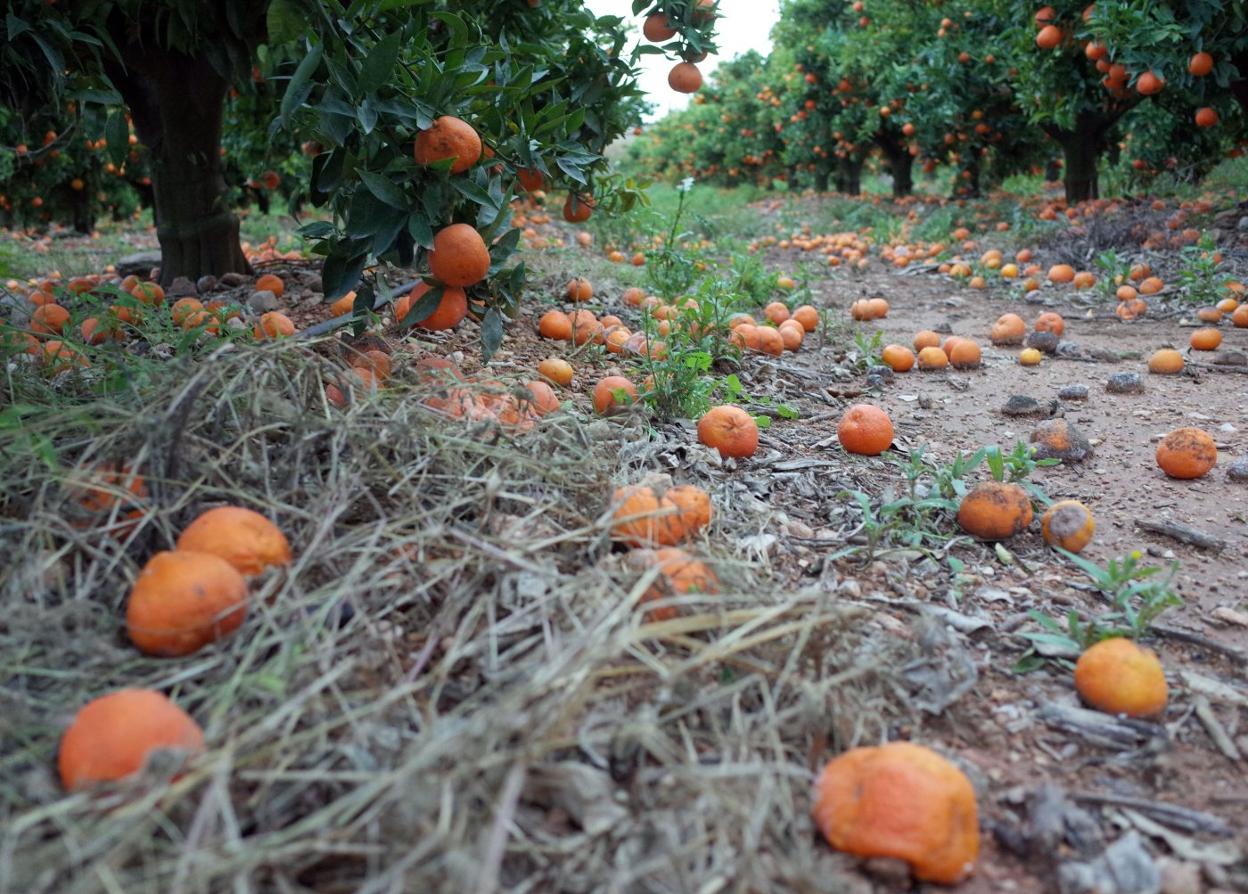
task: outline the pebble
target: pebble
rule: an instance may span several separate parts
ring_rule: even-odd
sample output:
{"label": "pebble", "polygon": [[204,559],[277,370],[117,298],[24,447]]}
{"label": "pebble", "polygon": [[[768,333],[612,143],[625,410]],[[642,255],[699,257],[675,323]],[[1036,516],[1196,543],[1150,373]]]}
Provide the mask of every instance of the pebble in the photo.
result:
{"label": "pebble", "polygon": [[1141,375],[1136,372],[1120,372],[1110,376],[1106,384],[1106,389],[1109,393],[1124,394],[1136,394],[1143,393],[1145,389]]}
{"label": "pebble", "polygon": [[868,376],[874,376],[887,381],[892,381],[895,376],[893,369],[885,365],[875,365],[868,369]]}
{"label": "pebble", "polygon": [[1216,353],[1213,359],[1214,365],[1233,366],[1243,366],[1248,365],[1248,355],[1238,351],[1231,351]]}
{"label": "pebble", "polygon": [[1077,401],[1084,401],[1088,399],[1089,393],[1088,385],[1079,383],[1063,386],[1058,393],[1058,398],[1062,400]]}
{"label": "pebble", "polygon": [[1059,337],[1055,334],[1051,332],[1041,331],[1034,331],[1027,336],[1024,346],[1037,349],[1042,352],[1050,354],[1055,353],[1059,343]]}
{"label": "pebble", "polygon": [[226,327],[235,330],[243,330],[247,328],[247,324],[239,317],[232,317],[227,319],[225,323]]}
{"label": "pebble", "polygon": [[830,371],[833,378],[838,381],[850,381],[854,376],[850,370],[839,366],[834,368]]}
{"label": "pebble", "polygon": [[1077,343],[1063,340],[1058,345],[1056,349],[1057,356],[1068,357],[1082,357],[1084,353],[1082,347]]}
{"label": "pebble", "polygon": [[1011,395],[1001,410],[1004,415],[1011,416],[1023,416],[1042,415],[1046,412],[1039,401],[1034,398],[1023,395]]}
{"label": "pebble", "polygon": [[248,300],[248,306],[255,311],[264,312],[276,310],[279,305],[276,295],[271,290],[260,290],[252,293]]}
{"label": "pebble", "polygon": [[322,278],[318,275],[311,275],[304,278],[304,285],[309,289],[316,292],[324,292]]}
{"label": "pebble", "polygon": [[176,277],[166,290],[167,295],[174,298],[181,297],[192,297],[198,294],[196,284],[186,277]]}
{"label": "pebble", "polygon": [[204,275],[197,280],[195,285],[197,290],[200,294],[204,294],[213,291],[217,288],[218,282],[217,278],[212,275]]}
{"label": "pebble", "polygon": [[1075,426],[1062,419],[1051,419],[1040,423],[1033,431],[1029,441],[1037,445],[1034,451],[1034,459],[1058,459],[1063,463],[1080,463],[1091,457],[1094,451],[1090,442]]}
{"label": "pebble", "polygon": [[1237,482],[1248,482],[1248,458],[1240,458],[1230,463],[1227,469],[1227,476],[1229,480]]}
{"label": "pebble", "polygon": [[220,277],[220,283],[227,287],[234,288],[248,283],[249,277],[241,273],[233,272],[229,272]]}
{"label": "pebble", "polygon": [[1160,871],[1160,894],[1202,894],[1204,889],[1201,878],[1201,872],[1198,864],[1184,862],[1170,858],[1163,858],[1158,861],[1158,867]]}

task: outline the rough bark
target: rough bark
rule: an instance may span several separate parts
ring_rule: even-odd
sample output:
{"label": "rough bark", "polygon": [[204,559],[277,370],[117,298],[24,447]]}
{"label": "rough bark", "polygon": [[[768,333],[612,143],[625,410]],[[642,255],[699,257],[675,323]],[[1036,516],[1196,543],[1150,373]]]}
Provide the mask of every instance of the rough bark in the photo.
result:
{"label": "rough bark", "polygon": [[1071,204],[1099,198],[1099,177],[1098,162],[1101,151],[1100,143],[1094,131],[1077,131],[1063,133],[1060,139],[1064,155],[1064,179],[1066,200]]}
{"label": "rough bark", "polygon": [[219,276],[231,272],[252,272],[239,243],[239,221],[227,204],[219,150],[224,103],[228,84],[205,59],[165,50],[150,43],[123,55],[130,61],[125,70],[115,69],[109,72],[129,109],[137,136],[150,152],[154,215],[162,254],[161,281],[164,285],[181,276],[194,280],[203,275]]}
{"label": "rough bark", "polygon": [[1232,55],[1231,60],[1241,74],[1241,78],[1230,83],[1230,89],[1233,96],[1240,105],[1243,112],[1248,116],[1248,50]]}
{"label": "rough bark", "polygon": [[[981,194],[981,173],[982,169],[978,155],[972,155],[968,164],[960,170],[954,181],[952,198],[978,198]],[[970,176],[963,176],[964,173]]]}
{"label": "rough bark", "polygon": [[895,198],[909,196],[913,189],[913,179],[912,175],[913,157],[909,153],[907,145],[903,142],[883,138],[878,141],[887,162],[893,181],[893,194]]}
{"label": "rough bark", "polygon": [[835,178],[838,192],[853,196],[861,195],[861,180],[862,160],[848,159],[840,162]]}
{"label": "rough bark", "polygon": [[821,167],[813,174],[813,179],[814,187],[817,192],[824,193],[828,192],[829,182],[829,172],[825,169]]}

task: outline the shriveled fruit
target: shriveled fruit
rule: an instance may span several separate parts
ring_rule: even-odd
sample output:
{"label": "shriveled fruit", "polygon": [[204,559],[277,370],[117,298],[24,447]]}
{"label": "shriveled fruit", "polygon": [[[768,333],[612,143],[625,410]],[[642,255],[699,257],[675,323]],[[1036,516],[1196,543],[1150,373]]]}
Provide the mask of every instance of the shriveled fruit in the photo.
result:
{"label": "shriveled fruit", "polygon": [[1127,638],[1116,637],[1100,641],[1086,650],[1077,661],[1074,672],[1075,688],[1085,703],[1105,713],[1140,718],[1154,717],[1163,711],[1168,701],[1168,689],[1163,668],[1156,654]]}
{"label": "shriveled fruit", "polygon": [[1063,500],[1053,504],[1043,514],[1041,520],[1042,535],[1045,542],[1074,553],[1080,552],[1091,540],[1095,530],[1095,522],[1091,511],[1083,504],[1074,500]]}
{"label": "shriveled fruit", "polygon": [[935,346],[929,346],[921,349],[918,354],[917,359],[919,369],[927,371],[942,369],[947,367],[949,362],[947,354],[939,347]]}
{"label": "shriveled fruit", "polygon": [[247,583],[236,568],[217,555],[179,549],[156,553],[143,568],[130,593],[126,613],[127,632],[132,642],[144,653],[159,656],[178,656],[190,654],[237,629],[246,615]]}
{"label": "shriveled fruit", "polygon": [[194,720],[162,693],[148,689],[122,689],[93,699],[79,710],[61,738],[57,758],[59,776],[63,787],[71,792],[97,783],[121,780],[141,771],[152,752],[169,749],[194,754],[204,750],[203,732]]}
{"label": "shriveled fruit", "polygon": [[429,253],[429,265],[433,276],[445,285],[464,287],[473,285],[485,278],[490,267],[490,255],[483,239],[476,229],[466,223],[457,223],[444,228],[435,235],[433,248]]}
{"label": "shriveled fruit", "polygon": [[565,387],[569,386],[573,380],[574,370],[570,363],[560,358],[547,358],[539,363],[537,369],[538,373],[555,384]]}
{"label": "shriveled fruit", "polygon": [[752,416],[742,408],[732,405],[721,405],[711,409],[699,420],[697,428],[700,442],[719,451],[721,457],[732,457],[743,458],[752,456],[757,450],[759,435],[757,424]]}
{"label": "shriveled fruit", "polygon": [[906,372],[912,369],[916,361],[914,353],[907,347],[895,344],[889,344],[881,352],[881,360],[895,372]]}
{"label": "shriveled fruit", "polygon": [[1148,362],[1148,369],[1150,373],[1159,374],[1176,374],[1182,372],[1184,365],[1184,360],[1182,355],[1179,351],[1171,349],[1160,349],[1151,356]]}
{"label": "shriveled fruit", "polygon": [[964,531],[981,540],[994,541],[1007,539],[1025,530],[1033,520],[1033,509],[1027,492],[1017,484],[991,481],[979,484],[962,498],[957,515],[958,524]]}
{"label": "shriveled fruit", "polygon": [[618,412],[637,401],[638,393],[635,385],[625,377],[616,375],[605,377],[595,384],[593,395],[593,402],[595,410],[600,414],[609,415]]}
{"label": "shriveled fruit", "polygon": [[993,324],[990,335],[992,343],[999,346],[1021,344],[1026,334],[1026,325],[1021,317],[1013,313],[1008,313],[1003,315]]}
{"label": "shriveled fruit", "polygon": [[442,116],[434,120],[430,128],[422,131],[416,137],[414,148],[414,158],[418,164],[428,165],[449,159],[455,159],[449,170],[453,174],[458,174],[468,170],[479,161],[483,151],[481,139],[473,127],[461,119],[453,116]]}
{"label": "shriveled fruit", "polygon": [[961,770],[931,749],[902,741],[876,747],[852,748],[827,764],[816,779],[812,811],[817,826],[832,848],[863,858],[890,857],[908,862],[915,877],[923,881],[955,885],[972,872],[979,848],[978,812],[974,788]]}
{"label": "shriveled fruit", "polygon": [[[642,569],[658,565],[659,573],[654,582],[639,599],[641,605],[676,596],[694,593],[713,594],[719,592],[719,582],[714,572],[701,561],[678,547],[666,547],[657,550],[643,549],[634,550],[629,556],[629,564]],[[650,621],[662,621],[674,619],[679,613],[675,606],[664,606],[646,609],[646,618]]]}
{"label": "shriveled fruit", "polygon": [[263,515],[247,508],[236,506],[221,506],[203,512],[183,531],[177,541],[177,548],[216,555],[228,562],[241,573],[247,575],[260,574],[266,567],[290,564],[291,552],[287,538],[277,526]]}
{"label": "shriveled fruit", "polygon": [[1193,331],[1189,340],[1190,345],[1194,350],[1209,351],[1216,350],[1220,345],[1222,341],[1222,334],[1218,329],[1210,328],[1204,328]]}
{"label": "shriveled fruit", "polygon": [[1158,465],[1167,476],[1178,479],[1193,479],[1205,476],[1217,463],[1217,447],[1212,438],[1204,431],[1193,427],[1184,427],[1168,433],[1159,443],[1155,452],[1155,459]]}
{"label": "shriveled fruit", "polygon": [[838,424],[838,438],[843,448],[850,453],[873,456],[878,455],[890,447],[894,436],[893,425],[887,413],[881,408],[868,404],[856,404],[846,409]]}

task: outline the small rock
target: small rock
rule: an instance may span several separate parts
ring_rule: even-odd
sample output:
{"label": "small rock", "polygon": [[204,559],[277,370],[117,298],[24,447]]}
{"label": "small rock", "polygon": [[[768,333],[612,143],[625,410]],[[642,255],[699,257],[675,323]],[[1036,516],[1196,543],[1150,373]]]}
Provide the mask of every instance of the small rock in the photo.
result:
{"label": "small rock", "polygon": [[1039,401],[1031,397],[1023,395],[1011,395],[1001,410],[1004,415],[1011,416],[1033,416],[1044,415],[1045,411]]}
{"label": "small rock", "polygon": [[1157,866],[1137,832],[1131,831],[1108,847],[1100,857],[1086,863],[1068,862],[1058,867],[1058,887],[1061,894],[1161,894],[1161,877]]}
{"label": "small rock", "polygon": [[271,290],[260,290],[252,293],[248,300],[248,306],[255,311],[264,312],[276,310],[279,305],[276,295]]}
{"label": "small rock", "polygon": [[1136,394],[1143,393],[1145,389],[1143,380],[1140,374],[1136,372],[1120,372],[1110,376],[1106,384],[1106,389],[1109,393],[1124,394]]}
{"label": "small rock", "polygon": [[932,327],[932,331],[933,331],[939,334],[952,334],[953,331],[951,322],[947,319],[940,321]]}
{"label": "small rock", "polygon": [[1237,482],[1248,482],[1248,458],[1240,458],[1230,463],[1227,469],[1227,476],[1229,480]]}
{"label": "small rock", "polygon": [[1034,459],[1057,459],[1064,463],[1081,463],[1093,455],[1093,448],[1089,441],[1079,430],[1064,419],[1059,418],[1042,421],[1032,432],[1029,439],[1035,446]]}
{"label": "small rock", "polygon": [[891,367],[884,365],[877,365],[868,368],[868,376],[874,376],[887,381],[892,381],[894,378],[894,372]]}
{"label": "small rock", "polygon": [[159,264],[161,260],[161,255],[159,251],[149,251],[132,254],[122,257],[115,264],[116,273],[121,276],[135,275],[149,271],[153,266]]}
{"label": "small rock", "polygon": [[1161,878],[1161,894],[1202,894],[1204,887],[1202,882],[1200,866],[1196,864],[1183,862],[1170,858],[1162,858],[1158,862]]}
{"label": "small rock", "polygon": [[1058,393],[1058,398],[1062,400],[1075,401],[1087,401],[1089,394],[1089,390],[1087,385],[1079,383],[1063,386]]}
{"label": "small rock", "polygon": [[305,287],[316,292],[324,292],[322,277],[318,275],[310,275],[303,280]]}
{"label": "small rock", "polygon": [[235,272],[230,272],[220,276],[220,283],[229,288],[234,288],[247,284],[250,278],[241,273]]}
{"label": "small rock", "polygon": [[1059,338],[1055,333],[1044,331],[1034,331],[1027,336],[1024,346],[1036,349],[1044,353],[1053,354],[1055,353],[1059,343]]}
{"label": "small rock", "polygon": [[1083,348],[1077,343],[1069,341],[1061,341],[1057,346],[1055,355],[1063,357],[1076,358],[1084,356]]}
{"label": "small rock", "polygon": [[854,377],[853,373],[849,370],[843,367],[835,367],[831,370],[831,374],[834,379],[838,381],[849,381]]}
{"label": "small rock", "polygon": [[247,324],[239,317],[232,317],[227,319],[225,323],[226,327],[235,330],[243,330],[247,328]]}
{"label": "small rock", "polygon": [[216,277],[211,275],[206,275],[199,278],[196,282],[196,289],[201,294],[205,294],[214,291],[218,285],[218,281]]}
{"label": "small rock", "polygon": [[174,298],[181,297],[193,297],[198,294],[196,284],[191,282],[188,277],[176,277],[166,290],[167,295]]}
{"label": "small rock", "polygon": [[1248,214],[1239,219],[1237,226],[1240,231],[1244,232],[1248,232]]}

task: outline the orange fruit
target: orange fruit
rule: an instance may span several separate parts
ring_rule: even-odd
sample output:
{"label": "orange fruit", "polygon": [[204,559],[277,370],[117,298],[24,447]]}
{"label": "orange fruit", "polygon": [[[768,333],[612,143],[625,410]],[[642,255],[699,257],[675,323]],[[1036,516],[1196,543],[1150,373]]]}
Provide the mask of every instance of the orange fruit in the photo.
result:
{"label": "orange fruit", "polygon": [[641,305],[646,296],[644,290],[638,287],[630,287],[623,292],[621,297],[625,304],[636,307]]}
{"label": "orange fruit", "polygon": [[1033,325],[1034,330],[1038,332],[1051,332],[1055,335],[1061,337],[1064,333],[1064,319],[1058,314],[1054,312],[1044,312],[1038,316]]}
{"label": "orange fruit", "polygon": [[623,376],[614,375],[605,377],[596,384],[593,391],[593,402],[595,410],[601,414],[610,415],[623,409],[628,406],[637,402],[638,394],[636,387],[632,382]]}
{"label": "orange fruit", "polygon": [[1143,96],[1153,95],[1159,92],[1164,88],[1165,82],[1163,78],[1151,71],[1146,71],[1137,78],[1136,85],[1136,90]]}
{"label": "orange fruit", "polygon": [[[427,165],[454,158],[450,170],[451,174],[458,174],[468,170],[478,162],[483,152],[481,139],[473,127],[461,119],[453,116],[442,116],[434,120],[430,128],[420,131],[415,140],[414,157],[418,164]],[[453,283],[457,285],[467,285],[471,283]]]}
{"label": "orange fruit", "polygon": [[1216,350],[1220,345],[1222,341],[1222,336],[1220,330],[1213,328],[1202,328],[1192,332],[1189,341],[1190,345],[1194,350],[1209,351]]}
{"label": "orange fruit", "polygon": [[70,484],[68,489],[82,509],[95,514],[109,511],[120,502],[127,507],[139,504],[147,498],[149,493],[143,476],[127,466],[114,463],[105,463],[85,471],[85,475]]}
{"label": "orange fruit", "polygon": [[1042,354],[1038,349],[1032,348],[1027,348],[1020,352],[1018,359],[1019,364],[1023,366],[1037,366],[1041,364],[1042,360]]}
{"label": "orange fruit", "polygon": [[1204,52],[1198,52],[1191,57],[1188,64],[1188,72],[1195,77],[1202,77],[1206,76],[1212,72],[1214,64],[1214,60],[1210,53]]}
{"label": "orange fruit", "polygon": [[948,366],[948,356],[940,347],[932,346],[921,348],[916,359],[920,370],[933,370],[942,369]]}
{"label": "orange fruit", "polygon": [[759,350],[763,353],[778,357],[783,353],[784,347],[783,339],[777,329],[764,326],[757,329]]}
{"label": "orange fruit", "polygon": [[1150,373],[1159,374],[1176,374],[1182,372],[1184,365],[1184,359],[1179,351],[1171,349],[1160,349],[1151,356],[1148,362],[1148,369]]}
{"label": "orange fruit", "polygon": [[967,777],[950,762],[925,746],[897,741],[883,746],[854,748],[838,756],[824,767],[816,780],[812,812],[818,829],[833,848],[863,858],[890,857],[908,862],[915,877],[923,881],[951,885],[960,882],[972,871],[979,849],[978,811],[974,789]]}
{"label": "orange fruit", "polygon": [[881,297],[873,298],[867,300],[868,311],[871,319],[881,319],[888,315],[890,308],[889,302],[885,299]]}
{"label": "orange fruit", "polygon": [[954,342],[949,351],[949,362],[956,369],[969,369],[976,368],[981,364],[982,355],[980,347],[973,340],[961,338]]}
{"label": "orange fruit", "polygon": [[83,341],[92,345],[98,345],[110,340],[120,341],[124,339],[124,334],[116,321],[106,319],[103,323],[98,317],[90,317],[82,321],[80,331]]}
{"label": "orange fruit", "polygon": [[797,351],[803,342],[806,331],[801,324],[791,318],[778,326],[777,330],[782,339],[784,349],[788,351]]}
{"label": "orange fruit", "polygon": [[757,451],[759,437],[759,431],[756,422],[752,416],[742,408],[732,405],[722,405],[713,408],[703,415],[697,424],[698,438],[701,443],[719,451],[721,457],[750,457]]}
{"label": "orange fruit", "polygon": [[643,33],[646,39],[652,42],[661,42],[669,40],[676,35],[676,29],[672,27],[666,14],[657,12],[647,16],[643,24]]}
{"label": "orange fruit", "polygon": [[1044,26],[1037,34],[1035,38],[1036,45],[1042,49],[1053,49],[1057,47],[1062,43],[1064,36],[1062,29],[1055,25],[1050,24]]}
{"label": "orange fruit", "polygon": [[486,277],[491,263],[489,252],[480,234],[470,224],[458,223],[443,228],[435,235],[433,248],[429,253],[429,264],[433,276],[445,285],[464,287],[474,285]]}
{"label": "orange fruit", "polygon": [[1238,328],[1248,328],[1248,303],[1244,303],[1237,307],[1231,316],[1233,325]]}
{"label": "orange fruit", "polygon": [[164,302],[165,296],[163,288],[156,283],[148,281],[139,281],[129,290],[132,295],[144,304],[153,305],[158,305]]}
{"label": "orange fruit", "polygon": [[[422,320],[413,322],[412,326],[431,331],[438,331],[452,329],[458,325],[468,313],[467,295],[461,287],[445,286],[438,304],[430,314]],[[412,308],[418,304],[421,298],[433,288],[429,284],[422,282],[414,287],[410,293],[397,301],[394,310],[396,324],[402,325]]]}
{"label": "orange fruit", "polygon": [[894,430],[891,420],[886,412],[880,408],[869,404],[857,404],[849,407],[842,416],[838,424],[838,437],[843,448],[850,453],[872,456],[878,455],[890,447],[894,436]]}
{"label": "orange fruit", "polygon": [[[690,593],[713,594],[719,592],[719,583],[715,574],[702,562],[678,547],[665,547],[657,550],[639,549],[631,552],[628,558],[629,564],[640,569],[658,565],[659,573],[654,582],[640,598],[640,605]],[[646,609],[646,620],[651,621],[661,621],[670,620],[678,616],[678,610],[674,605]]]}
{"label": "orange fruit", "polygon": [[566,291],[566,297],[570,300],[578,302],[582,302],[590,300],[593,296],[593,289],[591,284],[587,279],[578,277],[573,279],[568,283]]}
{"label": "orange fruit", "polygon": [[679,485],[669,489],[663,497],[675,504],[679,511],[679,518],[686,536],[692,536],[710,524],[713,514],[711,498],[705,490],[695,485]]}
{"label": "orange fruit", "polygon": [[204,741],[202,730],[194,720],[160,692],[148,689],[123,689],[95,698],[80,708],[61,738],[57,758],[60,780],[65,790],[74,791],[96,783],[120,780],[141,771],[151,753],[159,750],[176,749],[192,754],[203,751]]}
{"label": "orange fruit", "polygon": [[819,318],[817,309],[810,305],[803,305],[793,311],[792,318],[798,321],[803,327],[807,333],[812,332],[817,328]]}
{"label": "orange fruit", "polygon": [[930,330],[923,330],[916,333],[913,342],[914,351],[918,352],[927,347],[935,347],[939,348],[941,341],[939,334]]}
{"label": "orange fruit", "polygon": [[292,336],[295,331],[294,323],[286,315],[276,311],[264,313],[258,322],[253,328],[253,334],[258,339],[285,337]]}
{"label": "orange fruit", "polygon": [[1081,698],[1095,709],[1115,715],[1121,714],[1135,718],[1149,718],[1162,713],[1168,701],[1168,690],[1163,667],[1155,653],[1126,638],[1114,637],[1097,643],[1086,650],[1077,661],[1074,673],[1075,687]]}
{"label": "orange fruit", "polygon": [[1159,277],[1149,276],[1141,281],[1138,288],[1139,294],[1149,295],[1159,293],[1164,287],[1164,283]]}
{"label": "orange fruit", "polygon": [[392,373],[392,362],[390,356],[382,351],[376,349],[372,349],[353,359],[354,367],[365,369],[373,373],[374,377],[379,380],[387,379]]}
{"label": "orange fruit", "polygon": [[881,354],[881,358],[884,363],[896,372],[906,372],[912,369],[916,361],[914,353],[907,347],[895,344],[885,346]]}
{"label": "orange fruit", "polygon": [[132,642],[144,653],[159,656],[180,656],[190,654],[237,629],[243,622],[247,607],[247,585],[242,575],[228,562],[216,555],[181,549],[156,553],[145,565],[130,592],[126,612],[127,631]]}
{"label": "orange fruit", "polygon": [[171,317],[174,323],[180,326],[184,324],[186,319],[193,313],[203,309],[203,304],[198,299],[191,297],[183,297],[174,302],[170,309]]}
{"label": "orange fruit", "polygon": [[1074,280],[1075,272],[1071,265],[1059,264],[1051,267],[1048,273],[1048,278],[1050,282],[1061,284],[1070,283]]}
{"label": "orange fruit", "polygon": [[703,82],[703,76],[697,66],[693,62],[682,61],[673,66],[669,73],[668,79],[669,87],[678,93],[691,94],[699,90]]}
{"label": "orange fruit", "polygon": [[557,310],[552,310],[545,313],[539,320],[539,333],[542,337],[554,340],[570,340],[573,335],[573,324],[567,314]]}
{"label": "orange fruit", "polygon": [[1012,313],[1008,313],[1001,316],[993,325],[990,335],[990,339],[994,345],[1011,345],[1022,344],[1026,331],[1026,324],[1019,315]]}
{"label": "orange fruit", "polygon": [[552,382],[561,386],[566,387],[571,384],[574,373],[573,367],[565,360],[558,358],[547,358],[538,364],[537,370],[540,375]]}
{"label": "orange fruit", "polygon": [[1212,438],[1201,429],[1185,427],[1169,432],[1159,443],[1155,452],[1155,461],[1167,476],[1178,479],[1193,479],[1205,476],[1217,463],[1217,447]]}
{"label": "orange fruit", "polygon": [[350,291],[345,295],[335,301],[331,304],[330,311],[331,317],[341,317],[353,313],[354,309],[354,304],[358,294],[354,291]]}
{"label": "orange fruit", "polygon": [[287,539],[280,529],[264,516],[247,508],[235,506],[221,506],[203,512],[183,531],[177,541],[177,549],[212,554],[225,560],[242,574],[249,575],[258,574],[269,566],[290,564],[291,550]]}
{"label": "orange fruit", "polygon": [[613,495],[612,538],[636,547],[647,547],[657,545],[672,546],[684,537],[684,527],[680,517],[680,508],[665,495],[660,496],[653,487],[645,485],[634,485],[617,489]]}
{"label": "orange fruit", "polygon": [[1092,538],[1095,530],[1095,522],[1091,511],[1083,504],[1074,500],[1062,500],[1051,505],[1043,514],[1041,520],[1042,536],[1046,543],[1074,553],[1080,552]]}
{"label": "orange fruit", "polygon": [[30,318],[29,326],[32,332],[47,334],[61,334],[69,318],[69,313],[64,307],[54,303],[46,303],[36,307]]}
{"label": "orange fruit", "polygon": [[962,498],[957,515],[957,522],[962,529],[978,539],[992,541],[1007,539],[1025,530],[1033,521],[1033,511],[1028,493],[1017,484],[990,481],[979,484]]}
{"label": "orange fruit", "polygon": [[789,319],[791,315],[788,307],[782,302],[777,301],[770,303],[764,307],[763,312],[765,318],[778,326]]}
{"label": "orange fruit", "polygon": [[1200,321],[1215,324],[1221,321],[1223,314],[1217,307],[1211,306],[1208,306],[1197,309],[1196,316]]}
{"label": "orange fruit", "polygon": [[284,283],[281,278],[273,274],[264,274],[257,278],[255,282],[255,291],[271,291],[275,296],[281,298],[284,294]]}

